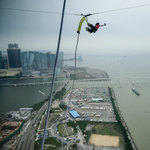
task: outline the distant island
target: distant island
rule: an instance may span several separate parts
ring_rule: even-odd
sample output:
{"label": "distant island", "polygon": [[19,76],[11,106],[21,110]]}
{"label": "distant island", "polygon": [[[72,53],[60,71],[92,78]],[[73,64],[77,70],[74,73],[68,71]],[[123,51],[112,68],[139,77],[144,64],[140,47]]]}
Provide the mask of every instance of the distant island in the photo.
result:
{"label": "distant island", "polygon": [[[68,59],[64,59],[64,61],[74,61],[76,59],[74,58],[70,58]],[[77,59],[77,61],[83,61],[83,59],[80,55]]]}

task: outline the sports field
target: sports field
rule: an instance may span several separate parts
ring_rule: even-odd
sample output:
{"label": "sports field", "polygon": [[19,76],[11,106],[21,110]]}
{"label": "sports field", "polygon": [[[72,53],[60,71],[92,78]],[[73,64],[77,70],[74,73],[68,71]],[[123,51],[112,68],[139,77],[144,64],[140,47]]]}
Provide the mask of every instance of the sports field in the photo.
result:
{"label": "sports field", "polygon": [[92,134],[89,140],[89,144],[97,146],[108,146],[119,147],[119,136],[114,136],[102,135]]}

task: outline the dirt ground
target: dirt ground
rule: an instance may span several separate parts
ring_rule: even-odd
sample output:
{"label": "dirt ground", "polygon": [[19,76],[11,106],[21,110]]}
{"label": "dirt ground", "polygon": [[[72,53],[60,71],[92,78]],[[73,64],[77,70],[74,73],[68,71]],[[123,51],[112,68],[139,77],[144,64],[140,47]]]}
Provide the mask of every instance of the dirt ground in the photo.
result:
{"label": "dirt ground", "polygon": [[88,124],[86,127],[85,131],[89,131],[93,129],[92,128],[94,127],[94,125]]}
{"label": "dirt ground", "polygon": [[57,108],[58,107],[59,108],[60,101],[57,100],[52,103],[52,108]]}
{"label": "dirt ground", "polygon": [[97,146],[108,146],[119,147],[119,136],[112,136],[102,135],[92,134],[89,140],[89,144]]}

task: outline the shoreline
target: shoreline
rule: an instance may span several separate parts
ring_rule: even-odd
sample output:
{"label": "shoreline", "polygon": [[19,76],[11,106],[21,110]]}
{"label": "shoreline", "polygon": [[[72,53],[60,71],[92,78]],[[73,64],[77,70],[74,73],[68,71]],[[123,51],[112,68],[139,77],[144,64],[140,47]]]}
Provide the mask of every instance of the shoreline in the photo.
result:
{"label": "shoreline", "polygon": [[111,88],[112,95],[111,95],[114,100],[114,104],[118,112],[118,114],[121,120],[122,124],[126,131],[127,136],[131,144],[133,149],[135,150],[139,150],[138,149],[134,141],[129,129],[122,115],[117,102],[114,90]]}
{"label": "shoreline", "polygon": [[87,73],[96,78],[104,78],[109,79],[109,75],[104,71],[100,69],[92,68],[86,68]]}
{"label": "shoreline", "polygon": [[[54,76],[40,76],[36,77],[37,76],[33,77],[26,77],[14,78],[16,77],[12,78],[13,77],[8,78],[10,77],[0,78],[0,81],[9,80],[9,79],[12,80],[19,79],[17,80],[28,79],[32,79],[45,78],[52,78]],[[55,76],[58,77],[65,77],[65,75],[57,75],[59,76]]]}
{"label": "shoreline", "polygon": [[[92,68],[83,67],[85,68],[87,73],[92,76],[96,78],[104,78],[109,79],[109,75],[104,71],[100,69]],[[34,79],[47,78],[51,78],[54,76],[35,76],[31,77],[22,77],[18,78],[14,77],[2,77],[1,76],[0,81],[10,80],[14,80],[19,79],[17,80],[30,79]],[[58,77],[65,77],[65,75],[57,75],[59,76],[55,76]]]}
{"label": "shoreline", "polygon": [[[112,90],[112,98],[114,98],[115,107],[117,108],[120,118],[122,122],[122,125],[125,127],[126,131],[126,132],[131,143],[133,149],[137,150],[137,148],[130,132],[128,127],[127,126],[125,121],[118,106],[114,90],[111,88]],[[86,68],[87,73],[96,78],[104,78],[109,79],[109,78],[108,74],[104,71],[99,69],[90,68]],[[45,77],[31,77],[29,78],[23,78],[21,79],[26,79],[39,78],[43,78]],[[36,104],[39,104],[37,103],[33,104],[32,106]],[[64,77],[65,75],[64,76],[60,76],[60,77]],[[47,77],[45,78],[50,78],[51,77]],[[12,79],[16,79],[18,78],[14,78]],[[65,83],[64,88],[66,85]],[[43,102],[42,101],[40,102],[39,103]],[[42,100],[44,101],[46,100]],[[29,107],[31,107],[30,105]]]}

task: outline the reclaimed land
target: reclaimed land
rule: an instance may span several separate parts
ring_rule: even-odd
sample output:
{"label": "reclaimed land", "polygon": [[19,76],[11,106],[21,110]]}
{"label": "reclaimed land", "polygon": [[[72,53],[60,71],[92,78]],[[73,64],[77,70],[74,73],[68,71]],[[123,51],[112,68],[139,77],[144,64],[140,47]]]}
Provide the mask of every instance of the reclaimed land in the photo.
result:
{"label": "reclaimed land", "polygon": [[[88,123],[89,122],[82,122],[82,126],[79,122],[77,122],[80,127],[81,131],[87,135],[86,137],[86,141],[88,142],[90,137],[92,133],[95,134],[110,135],[114,136],[115,135],[119,136],[120,140],[119,145],[120,147],[124,147],[125,149],[130,150],[136,149],[136,145],[134,144],[131,135],[129,138],[129,133],[128,129],[124,126],[125,122],[125,121],[121,119],[121,113],[120,115],[118,106],[115,105],[115,102],[116,100],[114,96],[114,93],[110,87],[109,90],[111,98],[111,102],[112,102],[116,117],[117,121],[117,123],[103,123],[106,125],[99,123],[93,127],[91,131],[86,131],[85,133],[85,129]],[[94,78],[99,78],[97,79],[104,78],[109,78],[108,74],[102,70],[90,68],[86,68],[86,74]],[[94,123],[89,123],[92,124]],[[84,125],[85,123],[85,127]]]}
{"label": "reclaimed land", "polygon": [[[115,113],[117,121],[119,122],[115,123],[106,123],[90,122],[86,121],[84,122],[80,121],[76,122],[77,126],[78,124],[80,128],[85,135],[86,133],[86,138],[87,144],[92,133],[93,134],[109,135],[111,136],[119,136],[120,141],[119,143],[119,147],[123,147],[128,150],[133,150],[136,146],[132,143],[130,142],[133,140],[129,139],[128,133],[129,131],[124,127],[124,123],[120,117],[120,115],[118,111],[118,107],[116,107],[114,97],[114,92],[111,91],[113,90],[109,88],[111,99]],[[85,67],[87,68],[77,68],[76,75],[75,79],[90,79],[99,78],[97,79],[103,78],[104,80],[104,78],[108,79],[109,77],[107,73],[105,71],[97,69],[89,68]],[[85,131],[87,124],[91,124],[95,126],[89,131]],[[69,77],[73,79],[73,75],[71,73]]]}
{"label": "reclaimed land", "polygon": [[[104,71],[99,69],[95,69],[86,67],[77,67],[76,70],[75,80],[82,79],[95,79],[96,78],[101,79],[99,78],[104,79],[108,79],[109,78],[108,74]],[[74,78],[74,74],[70,74],[70,79],[73,80]],[[68,69],[71,71],[74,71],[74,67],[72,67]]]}

